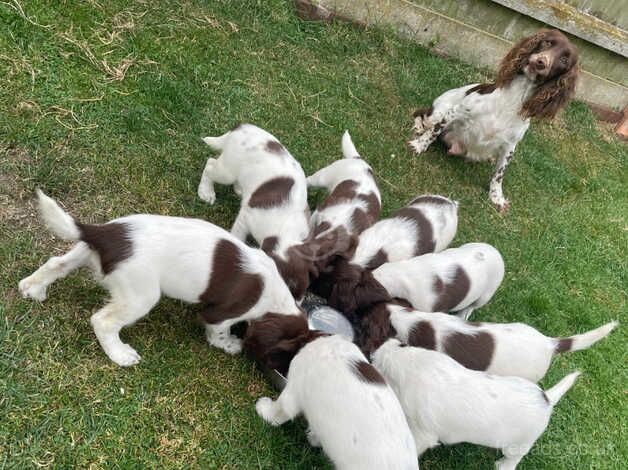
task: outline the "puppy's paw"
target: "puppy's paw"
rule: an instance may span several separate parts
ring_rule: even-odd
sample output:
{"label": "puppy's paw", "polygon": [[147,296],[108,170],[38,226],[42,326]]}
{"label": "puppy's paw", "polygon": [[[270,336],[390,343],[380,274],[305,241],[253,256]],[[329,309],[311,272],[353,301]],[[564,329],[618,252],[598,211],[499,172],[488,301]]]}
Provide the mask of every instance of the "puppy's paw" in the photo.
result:
{"label": "puppy's paw", "polygon": [[256,410],[258,414],[263,420],[272,425],[276,426],[280,424],[275,417],[274,408],[276,405],[271,398],[267,397],[261,397],[256,403]]}
{"label": "puppy's paw", "polygon": [[122,367],[127,367],[138,364],[141,360],[141,356],[130,346],[127,344],[122,344],[122,346],[114,349],[108,352],[109,358],[118,365]]}
{"label": "puppy's paw", "polygon": [[47,296],[46,292],[47,290],[47,286],[33,278],[33,276],[29,276],[18,283],[18,288],[23,298],[31,298],[38,301],[42,302],[46,300]]}
{"label": "puppy's paw", "polygon": [[211,189],[206,185],[201,185],[203,184],[199,185],[197,193],[199,198],[205,202],[209,203],[210,205],[214,204],[216,199],[216,195],[213,189]]}
{"label": "puppy's paw", "polygon": [[242,351],[242,341],[238,338],[234,336],[230,336],[224,340],[222,345],[222,349],[229,354],[233,355],[238,354]]}
{"label": "puppy's paw", "polygon": [[410,151],[418,155],[422,153],[427,149],[427,144],[426,146],[424,142],[422,142],[420,138],[418,138],[408,141],[408,147]]}

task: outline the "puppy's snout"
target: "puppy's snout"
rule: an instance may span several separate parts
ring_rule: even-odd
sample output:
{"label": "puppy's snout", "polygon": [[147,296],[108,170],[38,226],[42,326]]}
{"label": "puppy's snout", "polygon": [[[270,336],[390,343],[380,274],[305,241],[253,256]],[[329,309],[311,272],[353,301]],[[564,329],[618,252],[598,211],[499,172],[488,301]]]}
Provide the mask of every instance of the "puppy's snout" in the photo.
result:
{"label": "puppy's snout", "polygon": [[538,56],[534,57],[530,57],[529,64],[537,71],[542,71],[547,68],[548,63],[546,57],[542,56]]}

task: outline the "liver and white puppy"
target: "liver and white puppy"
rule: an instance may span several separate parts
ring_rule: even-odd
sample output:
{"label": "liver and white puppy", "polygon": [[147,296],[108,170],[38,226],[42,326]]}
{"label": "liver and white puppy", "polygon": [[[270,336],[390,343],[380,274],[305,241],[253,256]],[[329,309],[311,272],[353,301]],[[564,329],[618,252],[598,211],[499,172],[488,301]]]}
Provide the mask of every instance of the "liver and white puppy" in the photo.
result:
{"label": "liver and white puppy", "polygon": [[241,341],[230,333],[230,326],[238,322],[258,318],[270,312],[289,315],[301,315],[300,311],[272,260],[260,250],[249,247],[219,227],[201,220],[143,214],[126,216],[100,225],[84,224],[76,221],[50,198],[38,191],[40,214],[49,229],[62,239],[79,241],[69,252],[60,257],[52,257],[32,275],[20,281],[19,288],[23,296],[42,301],[46,299],[46,288],[56,280],[85,265],[90,266],[101,284],[108,290],[111,297],[109,303],[92,315],[91,322],[99,342],[110,359],[120,366],[128,366],[138,363],[141,357],[133,348],[119,339],[119,332],[123,327],[133,324],[148,313],[163,295],[190,303],[203,303],[201,315],[206,323],[206,332],[209,343],[232,354],[241,351]]}
{"label": "liver and white puppy", "polygon": [[576,372],[568,375],[553,387],[544,391],[533,382],[517,377],[504,377],[467,369],[451,358],[441,353],[420,348],[404,347],[397,339],[390,339],[373,354],[373,363],[395,391],[401,403],[414,436],[418,455],[439,443],[450,444],[465,442],[501,449],[505,456],[496,463],[499,470],[512,470],[528,452],[547,427],[553,408],[573,384],[580,373]]}
{"label": "liver and white puppy", "polygon": [[372,275],[368,272],[387,262],[401,261],[428,253],[439,252],[446,248],[456,235],[458,216],[458,203],[445,197],[436,195],[421,195],[389,218],[381,220],[361,233],[353,256],[347,259],[338,259],[332,275],[333,285],[329,301],[330,305],[342,311],[354,311],[357,307],[354,294],[356,286]]}
{"label": "liver and white puppy", "polygon": [[[270,316],[250,324],[245,341],[245,350],[265,366],[278,368],[283,372],[287,369],[287,384],[276,401],[264,396],[257,401],[256,410],[260,417],[273,426],[278,426],[302,414],[309,424],[308,439],[313,446],[320,446],[333,462],[335,468],[342,470],[393,470],[419,469],[414,441],[399,401],[390,387],[354,344],[338,335],[330,336],[317,331],[309,331],[305,317],[282,318]],[[296,318],[301,318],[301,325],[297,324]]]}
{"label": "liver and white puppy", "polygon": [[322,187],[327,189],[330,193],[312,215],[312,223],[317,240],[322,241],[325,248],[320,248],[318,270],[324,270],[327,264],[333,261],[335,255],[349,256],[355,246],[355,237],[377,221],[381,208],[381,197],[370,166],[361,158],[354,145],[348,132],[346,130],[342,138],[343,159],[338,160],[307,178],[307,187]]}
{"label": "liver and white puppy", "polygon": [[[504,276],[504,262],[499,252],[490,245],[482,243],[469,243],[457,248],[450,248],[439,253],[431,253],[405,260],[383,264],[356,286],[354,293],[357,310],[361,310],[373,304],[373,292],[383,290],[388,296],[378,295],[382,301],[389,301],[396,298],[405,300],[418,310],[429,312],[455,312],[463,319],[469,318],[473,310],[487,304],[501,283]],[[343,313],[351,315],[354,311],[342,309]]]}
{"label": "liver and white puppy", "polygon": [[242,198],[240,210],[230,233],[244,241],[249,233],[264,251],[273,258],[295,298],[301,301],[309,283],[309,276],[314,254],[310,246],[305,242],[310,231],[310,213],[307,201],[307,189],[305,175],[300,165],[279,141],[274,136],[262,129],[250,124],[242,124],[220,137],[204,137],[204,142],[213,149],[222,152],[217,159],[208,159],[198,189],[198,196],[212,205],[215,201],[214,183],[233,185],[235,190]]}
{"label": "liver and white puppy", "polygon": [[550,366],[553,358],[560,353],[587,349],[608,335],[618,324],[614,321],[582,334],[564,338],[547,337],[529,325],[518,323],[501,324],[497,323],[479,323],[467,322],[453,315],[431,312],[422,312],[398,305],[381,303],[375,306],[363,315],[359,337],[359,344],[364,352],[368,356],[389,338],[394,336],[407,345],[438,351],[451,357],[468,369],[478,370],[501,376],[517,376],[536,382],[543,378]]}

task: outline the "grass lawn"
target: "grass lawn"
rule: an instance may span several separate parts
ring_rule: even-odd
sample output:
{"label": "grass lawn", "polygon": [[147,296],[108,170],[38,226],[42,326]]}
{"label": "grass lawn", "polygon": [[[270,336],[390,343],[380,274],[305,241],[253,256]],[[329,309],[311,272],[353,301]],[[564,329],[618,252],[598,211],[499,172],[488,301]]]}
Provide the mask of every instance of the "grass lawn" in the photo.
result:
{"label": "grass lawn", "polygon": [[[626,320],[628,237],[627,148],[580,103],[574,103],[553,124],[535,123],[519,146],[503,183],[512,210],[503,218],[489,204],[487,187],[492,167],[446,157],[438,145],[416,158],[405,149],[413,111],[449,88],[491,78],[488,72],[436,56],[388,31],[366,30],[344,24],[303,23],[296,18],[289,0],[141,1],[21,1],[0,2],[0,319],[0,468],[144,468],[280,469],[331,468],[323,453],[307,446],[302,419],[279,428],[266,427],[254,412],[254,400],[273,392],[250,362],[207,347],[194,307],[164,299],[150,316],[122,333],[144,358],[139,365],[125,370],[110,362],[96,342],[88,318],[104,301],[105,292],[83,270],[52,286],[45,304],[20,299],[16,285],[48,258],[68,247],[42,230],[30,201],[37,186],[60,200],[80,220],[98,222],[137,211],[204,218],[229,228],[240,203],[230,188],[218,187],[218,202],[211,208],[196,197],[196,187],[209,152],[199,137],[221,134],[239,121],[252,122],[274,133],[310,173],[339,157],[340,136],[346,128],[380,180],[385,216],[416,195],[433,191],[460,201],[460,224],[453,246],[472,241],[490,242],[502,252],[507,268],[505,280],[491,303],[474,314],[475,321],[523,321],[551,335],[566,335],[594,328],[612,319]],[[546,432],[520,466],[524,469],[624,468],[628,460],[626,354],[626,330],[622,327],[590,351],[557,357],[542,386],[548,387],[576,368],[585,373],[557,407]],[[469,444],[429,450],[420,461],[424,469],[491,468],[498,452]]]}

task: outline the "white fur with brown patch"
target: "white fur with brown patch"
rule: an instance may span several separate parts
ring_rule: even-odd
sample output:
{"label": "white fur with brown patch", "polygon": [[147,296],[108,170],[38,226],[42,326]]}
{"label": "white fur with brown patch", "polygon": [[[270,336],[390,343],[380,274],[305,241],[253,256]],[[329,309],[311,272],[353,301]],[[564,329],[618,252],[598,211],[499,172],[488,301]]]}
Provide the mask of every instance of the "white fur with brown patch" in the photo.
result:
{"label": "white fur with brown patch", "polygon": [[305,345],[290,362],[286,386],[276,401],[264,396],[257,401],[256,409],[259,416],[272,426],[278,426],[300,415],[304,416],[309,425],[308,440],[312,446],[321,446],[338,470],[405,470],[418,469],[417,454],[413,439],[401,406],[392,389],[385,383],[372,380],[373,376],[382,377],[373,369],[370,382],[356,372],[356,363],[366,368],[372,368],[358,347],[339,335],[318,338]]}

